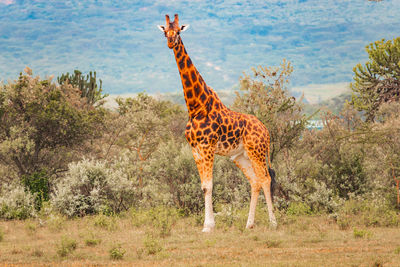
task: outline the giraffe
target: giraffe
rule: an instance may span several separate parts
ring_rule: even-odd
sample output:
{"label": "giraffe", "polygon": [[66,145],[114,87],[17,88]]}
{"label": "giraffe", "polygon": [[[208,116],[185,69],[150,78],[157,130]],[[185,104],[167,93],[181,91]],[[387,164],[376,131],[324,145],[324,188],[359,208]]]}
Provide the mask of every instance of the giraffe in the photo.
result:
{"label": "giraffe", "polygon": [[183,44],[180,33],[188,29],[189,25],[179,26],[179,19],[176,13],[173,23],[166,14],[166,26],[158,25],[158,28],[166,35],[168,47],[173,50],[181,79],[184,95],[189,117],[185,132],[185,136],[191,147],[193,156],[197,166],[201,181],[201,188],[204,194],[205,208],[205,216],[203,232],[211,232],[215,226],[212,202],[213,176],[212,171],[215,154],[227,156],[243,171],[251,186],[251,196],[249,213],[246,228],[253,228],[257,201],[261,187],[264,192],[268,209],[270,224],[275,228],[277,224],[273,211],[272,196],[271,188],[273,184],[275,174],[271,167],[269,152],[270,135],[267,129],[255,116],[239,113],[231,110],[224,105],[214,90],[207,85],[193,64]]}

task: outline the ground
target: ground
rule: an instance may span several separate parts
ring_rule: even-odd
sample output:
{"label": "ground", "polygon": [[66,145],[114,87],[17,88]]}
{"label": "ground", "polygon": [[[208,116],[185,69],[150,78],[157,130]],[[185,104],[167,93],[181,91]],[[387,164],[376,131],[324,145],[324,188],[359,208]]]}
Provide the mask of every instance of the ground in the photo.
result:
{"label": "ground", "polygon": [[400,266],[400,236],[398,227],[351,227],[341,230],[335,220],[327,215],[299,216],[280,218],[281,225],[275,230],[268,227],[265,216],[259,214],[264,211],[257,210],[258,223],[254,229],[244,231],[245,219],[231,219],[216,215],[217,227],[213,233],[207,234],[201,233],[201,224],[202,218],[197,216],[181,217],[176,214],[159,211],[147,212],[128,212],[120,216],[110,216],[101,215],[72,219],[67,219],[59,215],[49,215],[23,221],[0,221],[0,266],[103,266],[113,264],[119,266],[308,266]]}

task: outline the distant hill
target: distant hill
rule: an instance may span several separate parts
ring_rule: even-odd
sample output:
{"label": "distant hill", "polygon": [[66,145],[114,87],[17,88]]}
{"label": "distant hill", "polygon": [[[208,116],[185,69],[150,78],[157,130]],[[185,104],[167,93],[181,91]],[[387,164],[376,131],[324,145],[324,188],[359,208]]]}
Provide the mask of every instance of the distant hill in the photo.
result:
{"label": "distant hill", "polygon": [[[343,108],[346,101],[350,101],[351,99],[351,92],[347,92],[340,94],[341,95],[329,99],[316,104],[305,104],[304,109],[306,115],[311,115],[315,113],[316,111],[321,110],[321,111],[325,110],[329,110],[335,114],[339,114],[340,112]],[[314,119],[320,119],[320,114],[316,114],[313,118]]]}
{"label": "distant hill", "polygon": [[[341,94],[322,101],[318,103],[308,103],[306,96],[304,99],[304,110],[305,114],[309,116],[313,114],[318,110],[330,110],[335,114],[339,114],[347,100],[348,102],[351,98],[351,91],[347,91]],[[150,94],[158,99],[171,101],[171,102],[182,105],[185,105],[185,100],[182,92],[176,92],[172,93],[168,93]],[[219,96],[224,104],[228,106],[228,107],[232,105],[236,97],[235,89],[230,90],[225,90],[217,91],[218,96]],[[137,94],[125,94],[121,95],[111,95],[107,97],[106,106],[110,108],[114,108],[117,106],[115,102],[115,98],[120,97],[124,98],[131,97],[135,97]],[[297,92],[291,92],[293,96],[298,99],[302,96]],[[320,115],[318,113],[312,118],[317,120],[320,119]]]}

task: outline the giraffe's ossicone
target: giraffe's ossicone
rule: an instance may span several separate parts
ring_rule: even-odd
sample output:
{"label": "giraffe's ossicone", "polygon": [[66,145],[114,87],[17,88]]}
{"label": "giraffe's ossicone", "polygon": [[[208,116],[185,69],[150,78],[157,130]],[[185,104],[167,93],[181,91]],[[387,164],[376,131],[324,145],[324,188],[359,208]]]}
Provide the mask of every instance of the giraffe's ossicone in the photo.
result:
{"label": "giraffe's ossicone", "polygon": [[173,50],[181,78],[186,103],[189,115],[189,120],[186,127],[185,135],[187,140],[192,148],[193,155],[201,178],[201,185],[205,199],[205,218],[203,232],[209,232],[214,228],[215,224],[212,203],[212,174],[214,154],[229,156],[243,172],[251,184],[251,194],[250,209],[246,227],[251,229],[254,225],[255,210],[261,187],[264,192],[269,213],[270,222],[274,228],[277,224],[273,211],[271,186],[274,173],[270,167],[269,151],[270,137],[267,128],[254,116],[235,112],[227,108],[221,101],[218,96],[205,82],[193,64],[183,44],[180,33],[187,29],[188,25],[179,26],[179,19],[176,13],[173,23],[166,14],[166,26],[157,26],[164,33],[168,43],[168,47]]}

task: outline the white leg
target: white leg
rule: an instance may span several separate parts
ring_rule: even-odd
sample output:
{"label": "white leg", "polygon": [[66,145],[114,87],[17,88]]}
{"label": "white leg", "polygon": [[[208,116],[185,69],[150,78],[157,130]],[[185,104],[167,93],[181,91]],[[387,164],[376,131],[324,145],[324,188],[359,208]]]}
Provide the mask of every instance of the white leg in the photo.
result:
{"label": "white leg", "polygon": [[202,187],[204,193],[205,201],[205,218],[203,232],[211,232],[215,226],[214,216],[212,202],[212,181],[208,181],[203,184]]}
{"label": "white leg", "polygon": [[249,229],[254,227],[255,214],[260,188],[257,177],[252,166],[251,162],[245,154],[241,154],[243,155],[236,156],[234,159],[235,164],[240,168],[245,175],[249,181],[251,185],[251,196],[249,212],[248,218],[246,226]]}
{"label": "white leg", "polygon": [[[214,151],[208,151],[208,158],[205,150],[198,147],[196,148],[192,148],[192,152],[198,169],[201,180],[201,187],[203,191],[204,195],[205,203],[205,216],[203,232],[211,232],[215,226],[214,216],[212,202],[212,190],[213,186],[212,181],[212,172],[214,155]],[[209,157],[210,153],[212,155],[211,160]]]}
{"label": "white leg", "polygon": [[[271,226],[274,228],[278,227],[277,226],[277,222],[273,212],[273,207],[270,187],[271,181],[270,179],[268,183],[264,183],[262,186],[266,200],[269,214],[269,218]],[[269,178],[269,175],[268,176]]]}
{"label": "white leg", "polygon": [[248,229],[250,229],[254,227],[254,223],[256,208],[257,203],[260,189],[261,188],[257,185],[253,185],[251,191],[251,197],[249,213],[247,222],[246,227]]}

